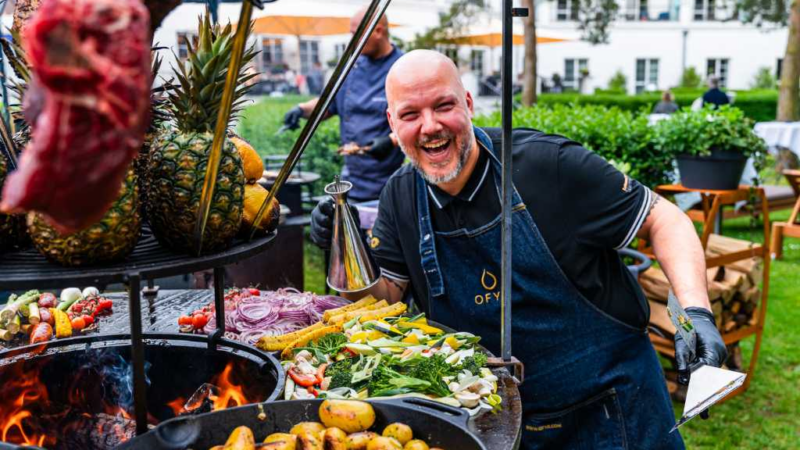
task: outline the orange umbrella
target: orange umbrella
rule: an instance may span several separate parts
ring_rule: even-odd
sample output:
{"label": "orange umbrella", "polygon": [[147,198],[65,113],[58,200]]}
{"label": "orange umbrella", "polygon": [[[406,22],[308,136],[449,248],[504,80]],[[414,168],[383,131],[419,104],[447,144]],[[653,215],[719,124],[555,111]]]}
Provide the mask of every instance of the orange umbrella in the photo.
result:
{"label": "orange umbrella", "polygon": [[[480,34],[456,37],[449,40],[450,43],[458,45],[485,46],[492,47],[498,47],[502,45],[502,34],[497,32],[493,33]],[[568,39],[554,38],[550,37],[538,36],[536,40],[537,44],[542,44],[568,41]],[[524,35],[514,34],[512,39],[513,45],[524,45]]]}
{"label": "orange umbrella", "polygon": [[[254,34],[275,35],[310,36],[318,36],[341,35],[350,33],[350,17],[318,16],[296,16],[274,15],[259,17],[253,21]],[[390,24],[391,29],[399,25]]]}

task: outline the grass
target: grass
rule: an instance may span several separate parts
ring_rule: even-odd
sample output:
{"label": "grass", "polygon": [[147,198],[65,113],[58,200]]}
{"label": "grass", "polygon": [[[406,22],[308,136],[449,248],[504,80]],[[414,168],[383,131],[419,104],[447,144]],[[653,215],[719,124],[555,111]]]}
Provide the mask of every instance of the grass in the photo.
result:
{"label": "grass", "polygon": [[[748,391],[712,408],[710,420],[694,419],[680,429],[688,447],[694,449],[800,449],[800,281],[800,239],[787,238],[784,247],[784,260],[773,262],[771,267],[769,300],[765,330],[757,367]],[[262,101],[244,111],[239,130],[263,155],[288,152],[298,132],[274,136],[279,127],[283,114],[303,98],[289,97]],[[324,170],[331,171],[332,151],[338,144],[337,122],[327,121],[319,130],[322,135],[314,138],[310,147],[311,160]],[[322,251],[308,241],[305,248],[305,285],[307,290],[320,293],[325,291],[324,257]],[[724,234],[734,237],[763,242],[761,226],[751,231],[748,217],[724,221]],[[754,337],[741,342],[746,368],[754,343]],[[789,212],[784,211],[771,215],[771,220],[786,220]],[[682,412],[683,405],[675,404],[676,417]],[[774,184],[775,177],[766,177],[767,182]]]}

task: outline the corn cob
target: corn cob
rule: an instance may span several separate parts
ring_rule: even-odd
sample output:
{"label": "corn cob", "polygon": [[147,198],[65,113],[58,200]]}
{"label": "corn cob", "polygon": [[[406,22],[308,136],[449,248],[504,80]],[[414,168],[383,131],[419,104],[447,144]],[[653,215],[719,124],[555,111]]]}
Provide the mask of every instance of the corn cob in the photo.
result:
{"label": "corn cob", "polygon": [[333,326],[328,326],[318,329],[306,334],[292,342],[282,351],[281,355],[282,359],[287,359],[292,357],[294,348],[304,347],[310,342],[314,341],[325,335],[342,331],[342,325],[331,325]]}
{"label": "corn cob", "polygon": [[306,334],[322,328],[326,326],[323,322],[318,322],[310,326],[290,333],[277,336],[265,336],[259,339],[256,345],[259,349],[266,351],[280,351],[286,348],[290,343]]}
{"label": "corn cob", "polygon": [[348,305],[333,309],[328,310],[324,312],[323,317],[323,322],[329,322],[330,318],[333,316],[343,313],[354,311],[373,304],[377,302],[377,299],[370,295],[365,297],[358,301]]}
{"label": "corn cob", "polygon": [[350,319],[344,319],[348,314],[351,319],[358,315],[362,315],[369,311],[377,310],[389,306],[388,302],[386,300],[382,300],[378,302],[359,309],[344,312],[331,316],[327,323],[333,324],[343,323]]}
{"label": "corn cob", "polygon": [[56,338],[64,338],[72,336],[72,328],[70,320],[67,314],[63,311],[55,308],[51,308],[51,312],[54,318],[56,334]]}
{"label": "corn cob", "polygon": [[[357,317],[364,317],[369,316],[374,318],[370,320],[402,314],[402,312],[395,314],[388,314],[384,316],[373,316],[373,314],[383,311],[394,311],[394,309],[390,310],[388,308],[398,307],[395,305],[388,305],[388,303],[378,308],[372,309],[365,308],[360,310],[349,312],[342,315],[335,316],[330,323],[333,324],[343,324]],[[362,324],[365,320],[361,320]],[[405,309],[401,310],[405,312]]]}
{"label": "corn cob", "polygon": [[359,322],[363,323],[369,321],[382,319],[386,317],[398,316],[406,311],[407,307],[404,302],[399,302],[390,306],[369,312],[360,316]]}

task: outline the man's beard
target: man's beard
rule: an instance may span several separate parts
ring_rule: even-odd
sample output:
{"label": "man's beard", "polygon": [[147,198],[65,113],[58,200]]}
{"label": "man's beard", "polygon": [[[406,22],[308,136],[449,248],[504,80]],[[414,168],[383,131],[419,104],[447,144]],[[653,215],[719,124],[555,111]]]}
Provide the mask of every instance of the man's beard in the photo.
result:
{"label": "man's beard", "polygon": [[[471,153],[473,146],[474,135],[471,130],[465,134],[458,152],[458,159],[456,167],[450,172],[443,175],[436,176],[426,173],[422,168],[418,159],[409,157],[413,166],[427,183],[435,185],[451,182],[458,177],[463,169]],[[455,139],[447,134],[439,134],[425,139],[418,144],[421,148],[421,144],[441,139],[452,139],[455,143],[459,142]],[[405,154],[409,154],[401,143],[400,145]]]}

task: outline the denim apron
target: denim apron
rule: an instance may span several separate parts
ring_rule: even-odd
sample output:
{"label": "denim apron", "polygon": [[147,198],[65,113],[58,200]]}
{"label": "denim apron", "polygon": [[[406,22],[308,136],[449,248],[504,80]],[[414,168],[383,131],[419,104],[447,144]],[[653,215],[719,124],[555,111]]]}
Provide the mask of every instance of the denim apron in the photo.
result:
{"label": "denim apron", "polygon": [[[515,189],[513,196],[512,322],[514,353],[525,365],[525,379],[521,389],[523,404],[522,449],[681,449],[685,446],[678,432],[669,433],[675,421],[662,370],[645,330],[631,327],[606,314],[586,299],[567,278],[548,249],[530,214]],[[431,318],[458,330],[470,332],[482,337],[481,344],[497,355],[500,351],[500,321],[501,215],[479,229],[433,232],[425,181],[416,173],[416,201],[419,214],[420,256],[430,292]],[[484,131],[476,128],[476,137],[489,152],[499,196],[500,164],[491,141]]]}

